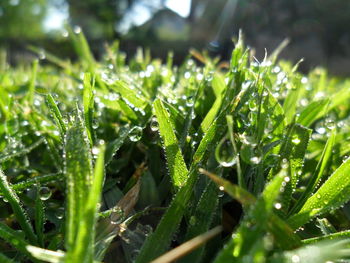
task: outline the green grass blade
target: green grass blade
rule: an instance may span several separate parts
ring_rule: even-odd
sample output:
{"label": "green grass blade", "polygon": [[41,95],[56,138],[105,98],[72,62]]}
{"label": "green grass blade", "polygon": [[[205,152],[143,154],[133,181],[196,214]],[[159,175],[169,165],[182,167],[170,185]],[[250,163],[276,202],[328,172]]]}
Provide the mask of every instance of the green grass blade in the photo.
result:
{"label": "green grass blade", "polygon": [[306,127],[310,127],[314,122],[325,114],[327,113],[327,109],[330,102],[330,99],[323,99],[323,100],[311,102],[300,114],[296,122]]}
{"label": "green grass blade", "polygon": [[276,263],[285,262],[291,263],[298,262],[315,262],[319,263],[326,262],[333,262],[338,260],[336,259],[348,258],[350,255],[350,251],[348,248],[349,244],[349,240],[342,240],[332,241],[326,240],[315,244],[304,246],[300,248],[291,251],[287,251],[282,253],[277,253],[270,258],[268,262]]}
{"label": "green grass blade", "polygon": [[0,170],[0,189],[3,195],[3,197],[7,199],[12,208],[16,218],[18,221],[26,236],[32,244],[37,244],[37,238],[35,234],[29,218],[26,212],[22,206],[20,200],[8,182],[6,177],[1,169]]}
{"label": "green grass blade", "polygon": [[84,85],[83,93],[83,97],[84,115],[84,119],[88,137],[89,137],[90,143],[92,146],[94,143],[94,137],[93,120],[94,100],[94,96],[93,92],[94,88],[94,84],[91,83],[95,81],[91,79],[91,74],[89,73],[85,73],[84,76],[83,87]]}
{"label": "green grass blade", "polygon": [[95,225],[97,218],[99,208],[98,203],[100,202],[104,177],[104,162],[105,148],[103,145],[100,149],[99,155],[95,165],[93,180],[91,186],[89,190],[87,199],[85,204],[83,218],[80,220],[75,244],[73,248],[67,252],[67,262],[93,262],[94,256],[94,249],[95,229]]}
{"label": "green grass blade", "polygon": [[128,126],[120,128],[120,129],[118,133],[118,137],[114,140],[111,142],[107,144],[105,154],[105,165],[107,165],[111,162],[113,157],[119,149],[123,144],[125,140],[128,136],[130,131],[130,127]]}
{"label": "green grass blade", "polygon": [[74,246],[79,224],[83,219],[84,210],[86,203],[86,192],[89,188],[91,184],[92,170],[92,159],[90,147],[83,120],[79,111],[76,115],[71,127],[67,131],[65,146],[65,171],[64,173],[66,178],[67,192],[67,203],[66,234],[65,239],[66,243],[66,247],[68,250],[73,246]]}
{"label": "green grass blade", "polygon": [[279,154],[280,156],[280,164],[276,168],[271,170],[269,176],[272,179],[273,175],[278,173],[280,168],[284,166],[288,166],[289,172],[290,181],[286,185],[285,189],[282,195],[282,202],[283,212],[287,212],[290,204],[291,198],[301,174],[302,169],[307,146],[310,139],[311,134],[311,130],[304,127],[298,124],[291,124],[287,129],[287,133],[282,143]]}
{"label": "green grass blade", "polygon": [[[185,240],[189,240],[206,232],[209,230],[216,208],[218,204],[218,192],[217,188],[214,183],[210,182],[204,190],[193,214],[190,219],[190,225],[188,228],[185,238]],[[203,256],[206,248],[202,246],[187,256],[183,258],[180,262],[184,263],[189,262],[190,263],[200,262]]]}
{"label": "green grass blade", "polygon": [[40,197],[39,188],[37,190],[35,204],[35,229],[37,236],[38,240],[38,244],[42,247],[44,247],[44,229],[45,215],[44,206],[43,202]]}
{"label": "green grass blade", "polygon": [[61,251],[54,251],[33,246],[29,245],[26,247],[28,251],[33,257],[42,261],[54,263],[62,263],[66,262],[67,263],[67,261],[65,261],[65,254]]}
{"label": "green grass blade", "polygon": [[141,263],[148,262],[163,253],[168,247],[171,240],[172,236],[178,227],[185,212],[198,176],[197,172],[198,166],[201,162],[205,163],[213,149],[221,138],[226,129],[225,122],[225,114],[221,114],[210,127],[202,139],[193,157],[191,168],[185,185],[177,193],[163,216],[154,233],[147,238],[136,260],[137,263]]}
{"label": "green grass blade", "polygon": [[310,238],[302,240],[303,243],[306,244],[311,244],[324,240],[344,239],[346,238],[346,239],[350,238],[350,230],[344,230],[346,231],[342,231],[326,235],[312,238]]}
{"label": "green grass blade", "polygon": [[61,173],[54,173],[52,174],[42,175],[34,177],[18,183],[17,184],[13,184],[12,187],[14,191],[22,191],[29,188],[30,187],[35,185],[36,184],[44,184],[50,182],[52,182],[58,180],[58,181],[62,179],[63,178],[63,174]]}
{"label": "green grass blade", "polygon": [[0,262],[5,263],[15,263],[15,261],[9,258],[5,255],[1,253],[0,254]]}
{"label": "green grass blade", "polygon": [[22,156],[27,154],[31,152],[34,149],[43,143],[45,140],[43,137],[28,147],[20,150],[14,153],[0,155],[0,163],[2,163],[12,159],[16,157]]}
{"label": "green grass blade", "polygon": [[[276,240],[280,245],[281,247],[288,248],[294,248],[300,245],[300,239],[286,223],[275,214],[271,214],[267,226],[269,231],[275,236]],[[201,170],[202,173],[210,177],[219,187],[223,187],[224,191],[230,195],[233,198],[240,202],[244,206],[248,208],[249,207],[255,204],[256,200],[255,196],[249,192],[238,186],[233,184],[230,182],[211,173]]]}
{"label": "green grass blade", "polygon": [[349,200],[350,200],[350,159],[349,159],[341,165],[325,182],[305,203],[298,213],[292,216],[288,219],[288,223],[295,229],[303,225],[315,217],[323,214],[331,210],[333,210],[339,207]]}
{"label": "green grass blade", "polygon": [[159,125],[159,132],[163,140],[167,161],[168,168],[174,187],[178,188],[183,186],[187,180],[188,172],[187,168],[182,155],[181,149],[179,148],[179,144],[170,121],[168,113],[159,99],[155,100],[153,105],[155,114],[157,118]]}
{"label": "green grass blade", "polygon": [[27,241],[23,239],[22,235],[12,229],[6,225],[4,223],[0,222],[0,238],[4,240],[19,251],[25,254],[29,254],[28,253],[26,249],[26,246],[29,245]]}
{"label": "green grass blade", "polygon": [[331,160],[332,152],[333,147],[335,142],[336,134],[335,130],[333,130],[331,135],[327,141],[327,142],[323,151],[320,159],[313,174],[308,183],[307,187],[289,214],[291,215],[299,211],[300,209],[306,201],[317,188],[317,186],[320,182],[324,174],[324,172],[326,168]]}
{"label": "green grass blade", "polygon": [[218,114],[222,105],[223,100],[223,96],[226,85],[223,79],[220,75],[216,74],[212,80],[212,84],[213,90],[216,96],[216,99],[213,104],[209,111],[206,115],[201,124],[201,129],[204,134],[208,129],[213,121],[214,121]]}
{"label": "green grass blade", "polygon": [[73,30],[68,25],[67,30],[71,39],[76,52],[79,56],[81,61],[89,68],[89,70],[93,72],[95,68],[96,63],[92,53],[90,49],[86,39],[84,35],[81,31],[81,29],[75,32],[77,32],[78,33],[73,32]]}
{"label": "green grass blade", "polygon": [[35,89],[36,80],[37,76],[38,66],[38,60],[34,60],[33,63],[32,71],[32,75],[29,83],[28,98],[28,102],[31,106],[32,105],[34,101]]}
{"label": "green grass blade", "polygon": [[284,102],[283,107],[284,110],[286,123],[289,124],[293,121],[294,116],[296,112],[297,103],[301,94],[302,90],[302,86],[300,85],[300,81],[297,77],[296,80],[293,81],[297,83],[291,83],[289,84],[296,86],[291,89],[290,89],[286,98]]}
{"label": "green grass blade", "polygon": [[55,121],[60,131],[62,136],[66,133],[67,128],[63,120],[62,114],[61,113],[54,99],[51,94],[48,94],[46,98],[46,101],[48,106]]}
{"label": "green grass blade", "polygon": [[118,80],[112,85],[110,85],[110,88],[119,94],[124,100],[128,102],[128,106],[129,105],[133,108],[144,110],[144,109],[148,104],[147,100],[142,96],[138,94],[137,95],[137,90],[129,88],[127,84],[125,82]]}

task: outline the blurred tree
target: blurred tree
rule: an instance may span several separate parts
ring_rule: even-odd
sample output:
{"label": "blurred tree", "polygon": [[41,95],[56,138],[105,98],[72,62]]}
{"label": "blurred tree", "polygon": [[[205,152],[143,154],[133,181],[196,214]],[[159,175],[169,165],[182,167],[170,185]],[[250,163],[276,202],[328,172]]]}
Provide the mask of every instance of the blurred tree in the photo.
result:
{"label": "blurred tree", "polygon": [[81,26],[84,31],[90,39],[111,39],[115,38],[116,34],[115,26],[122,17],[126,9],[130,8],[135,0],[67,0],[69,7],[69,11],[70,21],[72,25],[77,25]]}
{"label": "blurred tree", "polygon": [[47,0],[1,0],[0,7],[0,41],[4,42],[8,39],[28,39],[43,38],[43,22],[46,14],[47,8]]}

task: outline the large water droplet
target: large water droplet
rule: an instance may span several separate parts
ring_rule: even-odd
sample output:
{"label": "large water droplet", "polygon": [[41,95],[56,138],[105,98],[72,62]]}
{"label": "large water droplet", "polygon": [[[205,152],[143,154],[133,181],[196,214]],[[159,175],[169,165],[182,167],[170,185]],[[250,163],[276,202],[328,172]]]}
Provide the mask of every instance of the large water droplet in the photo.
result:
{"label": "large water droplet", "polygon": [[151,130],[155,132],[156,130],[157,132],[159,128],[159,124],[156,117],[154,117],[151,119],[150,126]]}
{"label": "large water droplet", "polygon": [[280,209],[282,208],[282,204],[280,203],[275,203],[274,207],[279,210]]}
{"label": "large water droplet", "polygon": [[224,137],[216,148],[215,153],[216,160],[218,161],[221,166],[225,167],[229,167],[233,166],[236,162],[236,154],[233,146],[231,141],[229,139],[225,138]]}
{"label": "large water droplet", "polygon": [[50,198],[52,193],[50,189],[47,187],[41,187],[39,190],[39,195],[40,199],[44,201]]}
{"label": "large water droplet", "polygon": [[331,119],[327,119],[325,123],[326,127],[331,130],[335,128],[336,126],[336,125],[335,121]]}
{"label": "large water droplet", "polygon": [[63,207],[59,207],[55,212],[55,216],[59,219],[62,219],[64,216],[64,211],[65,211]]}
{"label": "large water droplet", "polygon": [[142,129],[143,131],[142,127],[137,126],[135,127],[130,131],[128,136],[129,136],[130,141],[135,142],[139,141],[141,139],[142,135]]}

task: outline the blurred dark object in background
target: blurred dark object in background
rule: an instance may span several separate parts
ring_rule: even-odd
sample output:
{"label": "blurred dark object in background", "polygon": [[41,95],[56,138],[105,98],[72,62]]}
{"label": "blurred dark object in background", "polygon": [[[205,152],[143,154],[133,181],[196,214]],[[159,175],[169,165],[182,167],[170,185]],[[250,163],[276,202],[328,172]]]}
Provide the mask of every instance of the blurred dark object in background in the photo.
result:
{"label": "blurred dark object in background", "polygon": [[328,1],[312,0],[170,0],[10,0],[0,0],[0,46],[6,49],[9,61],[14,64],[25,59],[31,59],[27,47],[33,45],[44,48],[62,57],[74,58],[74,52],[68,40],[68,34],[64,27],[65,22],[70,24],[74,30],[83,30],[87,37],[94,53],[98,57],[102,55],[104,43],[119,39],[123,50],[132,56],[138,46],[150,48],[152,55],[164,58],[170,49],[175,53],[175,62],[179,63],[187,56],[189,48],[206,49],[224,59],[228,58],[233,47],[231,39],[242,29],[248,45],[256,49],[256,57],[261,60],[265,54],[265,47],[270,54],[286,37],[292,41],[280,56],[295,62],[304,57],[306,61],[301,64],[301,70],[306,71],[317,65],[327,66],[332,73],[339,75],[350,75],[350,31],[348,27],[350,20],[350,1],[338,0]]}

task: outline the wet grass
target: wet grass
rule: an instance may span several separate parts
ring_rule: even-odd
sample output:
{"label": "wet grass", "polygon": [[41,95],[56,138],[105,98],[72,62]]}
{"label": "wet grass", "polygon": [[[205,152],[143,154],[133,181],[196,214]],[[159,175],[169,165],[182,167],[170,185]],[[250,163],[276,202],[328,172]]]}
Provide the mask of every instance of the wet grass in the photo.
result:
{"label": "wet grass", "polygon": [[0,190],[1,194],[0,207],[0,262],[141,262],[230,262],[314,262],[347,261],[350,255],[349,245],[350,227],[348,202],[350,198],[350,161],[347,157],[350,151],[350,81],[328,77],[326,70],[318,68],[303,76],[291,63],[276,60],[276,52],[259,63],[239,39],[228,64],[193,50],[181,66],[173,66],[171,53],[166,62],[151,58],[148,52],[140,50],[127,62],[117,43],[108,47],[102,61],[95,60],[82,33],[69,32],[80,60],[73,63],[36,49],[41,60],[14,68],[2,63],[0,107]]}

